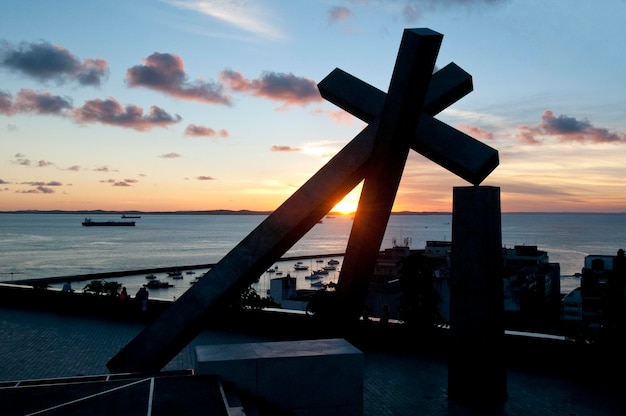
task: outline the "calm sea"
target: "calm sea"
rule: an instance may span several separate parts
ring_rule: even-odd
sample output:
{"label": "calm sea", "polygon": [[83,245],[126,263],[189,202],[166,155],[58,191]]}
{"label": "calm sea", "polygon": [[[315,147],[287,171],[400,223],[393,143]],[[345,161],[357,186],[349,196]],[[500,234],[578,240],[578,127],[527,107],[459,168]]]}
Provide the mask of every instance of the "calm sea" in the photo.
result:
{"label": "calm sea", "polygon": [[[84,216],[77,214],[18,214],[0,213],[0,280],[4,281],[128,270],[216,263],[267,217],[263,215],[178,215],[142,214],[135,227],[81,227]],[[569,276],[581,271],[585,256],[591,254],[613,255],[621,248],[626,248],[626,214],[502,214],[502,232],[503,246],[536,245],[541,250],[547,251],[551,262],[560,263],[562,277],[562,291],[578,286],[578,279]],[[450,240],[452,215],[448,214],[427,215],[391,215],[381,250],[408,239],[412,248],[423,248],[428,240]],[[317,225],[284,255],[291,257],[318,255],[323,263],[331,258],[330,254],[345,252],[352,222],[351,217],[334,216]],[[197,270],[196,275],[186,274],[182,280],[173,280],[162,274],[161,280],[169,279],[174,288],[151,290],[151,296],[169,299],[175,298],[189,288],[192,280],[207,270]],[[298,288],[310,288],[310,281],[303,278],[311,272],[295,272],[292,261],[275,263],[278,270],[298,277]],[[126,285],[131,295],[146,281],[145,276],[130,276],[116,279]],[[265,291],[273,274],[265,273],[257,285],[257,290]],[[121,220],[118,215],[94,215],[93,220]],[[336,281],[339,272],[331,272],[326,281]],[[312,270],[320,267],[314,260],[308,260]],[[75,283],[74,289],[82,289],[83,283]]]}

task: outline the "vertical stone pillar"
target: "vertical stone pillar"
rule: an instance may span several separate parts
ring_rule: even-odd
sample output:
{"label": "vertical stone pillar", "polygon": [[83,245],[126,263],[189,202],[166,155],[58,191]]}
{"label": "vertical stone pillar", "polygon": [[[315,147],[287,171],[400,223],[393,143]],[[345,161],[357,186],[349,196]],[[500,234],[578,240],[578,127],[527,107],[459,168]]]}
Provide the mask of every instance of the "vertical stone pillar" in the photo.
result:
{"label": "vertical stone pillar", "polygon": [[503,299],[501,223],[500,188],[472,186],[468,187],[454,187],[453,200],[450,307],[451,345],[448,372],[448,395],[451,400],[464,404],[491,405],[503,403],[507,395],[506,370],[503,357],[507,354],[504,350]]}

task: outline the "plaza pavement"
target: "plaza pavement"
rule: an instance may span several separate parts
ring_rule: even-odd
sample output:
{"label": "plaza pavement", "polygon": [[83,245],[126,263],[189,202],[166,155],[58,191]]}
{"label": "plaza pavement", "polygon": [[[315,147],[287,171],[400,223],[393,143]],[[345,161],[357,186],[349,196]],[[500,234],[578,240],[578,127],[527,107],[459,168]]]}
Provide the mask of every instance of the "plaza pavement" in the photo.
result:
{"label": "plaza pavement", "polygon": [[[508,368],[507,373],[508,398],[503,405],[488,409],[475,409],[452,403],[447,397],[447,361],[436,356],[373,349],[364,351],[364,416],[460,415],[564,415],[589,416],[626,414],[626,401],[621,389],[604,390],[592,380],[585,382],[573,380],[556,374],[527,371],[522,368]],[[142,323],[79,316],[0,306],[0,382],[8,381],[108,374],[105,363],[143,329]],[[194,368],[194,346],[230,343],[273,341],[269,338],[223,330],[204,330],[166,366],[163,370],[181,370]],[[324,395],[324,385],[310,394]],[[476,382],[480,384],[480,375],[476,374]]]}

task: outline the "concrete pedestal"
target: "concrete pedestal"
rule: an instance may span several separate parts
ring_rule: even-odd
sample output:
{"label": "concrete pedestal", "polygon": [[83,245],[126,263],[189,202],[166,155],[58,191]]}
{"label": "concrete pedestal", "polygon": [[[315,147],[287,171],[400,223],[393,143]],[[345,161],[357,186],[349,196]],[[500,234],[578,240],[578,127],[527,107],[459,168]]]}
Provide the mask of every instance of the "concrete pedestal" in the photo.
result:
{"label": "concrete pedestal", "polygon": [[450,314],[450,324],[453,346],[450,353],[448,380],[449,398],[465,403],[492,405],[505,402],[507,393],[506,372],[503,358],[507,352],[503,350],[504,337],[503,312],[504,307],[503,292],[500,194],[498,187],[460,187],[453,190]]}
{"label": "concrete pedestal", "polygon": [[291,411],[297,416],[363,415],[363,353],[343,339],[323,339],[315,340],[199,346],[195,347],[196,357],[195,373],[201,375],[218,375],[222,380],[234,383],[238,389],[242,389]]}

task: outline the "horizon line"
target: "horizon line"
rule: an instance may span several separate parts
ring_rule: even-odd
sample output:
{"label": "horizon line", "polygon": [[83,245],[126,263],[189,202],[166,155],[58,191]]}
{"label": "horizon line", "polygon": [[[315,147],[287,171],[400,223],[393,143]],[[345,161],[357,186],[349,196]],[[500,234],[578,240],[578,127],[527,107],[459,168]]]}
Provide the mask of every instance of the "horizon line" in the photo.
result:
{"label": "horizon line", "polygon": [[[243,209],[239,210],[219,209],[195,210],[155,211],[127,210],[105,210],[101,209],[87,210],[67,210],[53,209],[47,210],[25,209],[19,210],[0,210],[0,213],[7,214],[31,213],[35,214],[39,213],[43,214],[47,213],[74,214],[80,213],[85,214],[179,214],[216,215],[269,215],[275,211],[260,211]],[[609,212],[587,211],[507,211],[500,214],[530,214],[534,215],[539,214],[543,215],[584,214],[606,215],[626,214],[626,212]],[[452,211],[408,211],[392,211],[390,215],[451,215]],[[347,213],[336,211],[331,211],[324,216],[332,215],[335,216],[346,216],[355,215],[356,211]]]}

